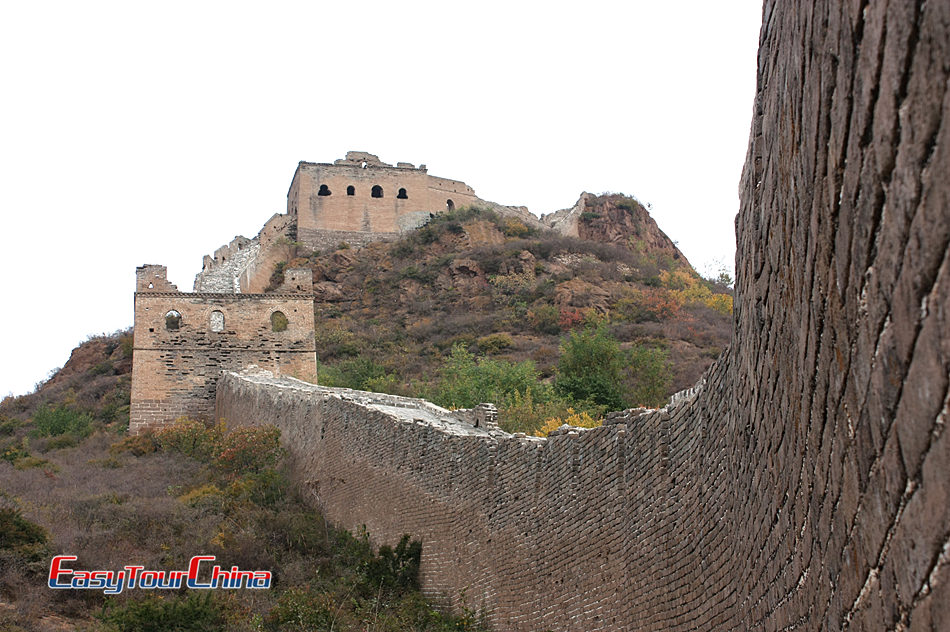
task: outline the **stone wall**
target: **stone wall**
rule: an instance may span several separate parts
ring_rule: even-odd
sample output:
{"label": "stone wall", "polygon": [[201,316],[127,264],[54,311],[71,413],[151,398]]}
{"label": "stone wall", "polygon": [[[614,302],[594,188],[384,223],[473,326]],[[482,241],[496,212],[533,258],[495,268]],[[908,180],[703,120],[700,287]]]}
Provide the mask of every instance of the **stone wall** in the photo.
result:
{"label": "stone wall", "polygon": [[704,385],[663,411],[615,415],[604,428],[536,440],[467,428],[425,408],[388,406],[292,382],[228,375],[218,392],[218,415],[239,421],[280,424],[299,475],[329,519],[350,528],[365,524],[379,541],[395,542],[403,532],[423,538],[423,589],[442,599],[486,606],[498,630],[950,630],[950,436],[947,432],[950,373],[950,8],[948,2],[768,2],[764,6],[750,147],[740,188],[734,345],[707,371]]}
{"label": "stone wall", "polygon": [[[236,370],[254,364],[280,374],[315,379],[316,369],[312,288],[301,280],[302,292],[260,295],[246,294],[192,294],[179,292],[166,279],[165,266],[144,266],[138,269],[137,291],[135,295],[134,344],[130,419],[130,432],[169,423],[181,415],[202,419],[213,418],[216,384],[223,370]],[[285,331],[275,331],[271,318],[276,311],[282,313],[288,321]],[[177,324],[165,321],[168,314],[180,315]]]}
{"label": "stone wall", "polygon": [[[424,167],[416,168],[405,162],[396,167],[381,162],[374,155],[350,151],[345,158],[333,164],[300,162],[288,193],[288,215],[296,218],[299,240],[312,248],[322,247],[326,241],[321,233],[326,231],[352,233],[383,237],[408,231],[425,223],[431,214],[474,204],[477,200],[473,190],[463,182],[430,176]],[[367,241],[356,236],[349,241],[363,242]]]}

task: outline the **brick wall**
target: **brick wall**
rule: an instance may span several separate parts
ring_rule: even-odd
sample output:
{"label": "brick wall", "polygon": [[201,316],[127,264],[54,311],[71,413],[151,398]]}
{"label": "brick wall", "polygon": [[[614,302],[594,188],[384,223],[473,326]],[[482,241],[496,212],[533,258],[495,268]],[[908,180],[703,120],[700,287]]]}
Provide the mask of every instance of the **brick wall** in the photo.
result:
{"label": "brick wall", "polygon": [[703,387],[664,411],[613,416],[606,427],[538,440],[473,429],[420,405],[400,408],[293,382],[227,375],[217,394],[217,413],[234,421],[277,423],[294,458],[296,470],[330,520],[352,529],[364,523],[380,542],[395,542],[403,532],[423,539],[423,590],[441,599],[487,606],[498,630],[950,630],[950,436],[947,432],[950,371],[950,191],[950,4],[943,2],[838,3],[769,2],[764,5],[753,122],[737,221],[736,337],[733,346],[708,370]]}
{"label": "brick wall", "polygon": [[[138,287],[135,297],[134,344],[130,420],[130,430],[135,433],[147,427],[169,423],[181,415],[212,419],[217,381],[223,370],[237,370],[253,364],[283,374],[314,380],[316,372],[313,307],[313,296],[305,283],[303,292],[261,295],[243,294],[193,294],[177,292],[174,286],[166,282],[164,266],[143,266],[139,271]],[[289,321],[285,331],[273,331],[271,315],[279,310]],[[167,328],[166,315],[173,311],[181,315],[178,329]]]}
{"label": "brick wall", "polygon": [[[478,199],[471,188],[463,182],[430,176],[425,170],[411,167],[396,167],[377,162],[369,164],[364,168],[357,164],[327,164],[301,162],[295,174],[288,195],[288,215],[297,218],[298,240],[314,248],[321,247],[326,240],[320,238],[322,232],[327,231],[382,235],[397,234],[417,227],[427,221],[431,213],[446,211],[448,199],[457,208],[474,204]],[[373,197],[373,187],[379,187],[383,197]],[[347,187],[353,187],[353,195],[347,195]],[[405,198],[398,197],[400,190],[405,190]],[[319,195],[322,186],[329,194]],[[311,243],[313,236],[318,240]]]}

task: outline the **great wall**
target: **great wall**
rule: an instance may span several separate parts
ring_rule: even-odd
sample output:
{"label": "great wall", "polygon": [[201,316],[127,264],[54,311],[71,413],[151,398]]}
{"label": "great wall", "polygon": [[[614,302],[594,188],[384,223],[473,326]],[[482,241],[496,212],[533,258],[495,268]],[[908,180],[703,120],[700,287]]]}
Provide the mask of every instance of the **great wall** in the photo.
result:
{"label": "great wall", "polygon": [[[280,426],[296,475],[331,522],[353,530],[365,525],[377,542],[395,542],[405,532],[423,540],[423,592],[444,603],[483,607],[496,630],[950,630],[950,390],[950,4],[933,2],[847,3],[765,2],[764,6],[752,131],[740,189],[734,341],[695,388],[661,410],[614,413],[600,429],[560,431],[546,440],[506,434],[494,426],[490,407],[450,412],[419,400],[316,386],[301,380],[310,367],[287,364],[293,352],[313,353],[304,334],[308,316],[287,311],[312,299],[304,277],[291,278],[277,293],[241,298],[241,277],[229,268],[230,293],[183,294],[167,287],[160,268],[141,268],[136,303],[135,356],[174,379],[177,330],[195,335],[194,346],[245,347],[234,359],[203,366],[191,387],[204,408],[230,423],[272,423]],[[142,327],[161,328],[171,299],[179,304],[182,328],[140,339]],[[221,340],[195,330],[214,328],[213,310],[244,323]],[[169,413],[192,396],[178,392],[173,402],[158,385],[152,405]],[[251,330],[263,332],[259,350],[240,340]],[[275,332],[270,314],[286,313],[290,327]],[[245,321],[228,316],[235,303],[251,311]],[[140,323],[140,300],[150,316]],[[137,418],[142,427],[162,420]]]}

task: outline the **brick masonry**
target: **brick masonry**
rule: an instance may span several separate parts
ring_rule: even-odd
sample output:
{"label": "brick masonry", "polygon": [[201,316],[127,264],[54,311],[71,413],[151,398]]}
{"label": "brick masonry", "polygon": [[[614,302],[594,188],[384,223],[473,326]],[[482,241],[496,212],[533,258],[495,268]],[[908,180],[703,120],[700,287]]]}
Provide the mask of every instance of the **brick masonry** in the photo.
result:
{"label": "brick masonry", "polygon": [[[130,432],[166,424],[181,416],[205,419],[213,418],[216,385],[222,370],[237,370],[253,364],[282,374],[313,380],[316,374],[312,286],[306,283],[309,279],[296,279],[303,290],[262,295],[236,294],[183,293],[167,281],[165,266],[142,266],[137,271],[137,289],[135,297],[134,343],[130,421]],[[285,331],[274,331],[271,317],[276,312],[282,313],[288,321]],[[178,329],[167,328],[166,315],[174,311],[181,317]]]}
{"label": "brick masonry", "polygon": [[294,458],[295,470],[329,519],[350,529],[365,524],[379,542],[395,542],[403,532],[423,539],[423,590],[444,602],[486,607],[497,630],[950,630],[950,436],[947,432],[950,372],[950,63],[950,3],[897,1],[888,3],[769,2],[764,5],[751,140],[740,189],[734,345],[708,370],[702,385],[664,410],[615,414],[604,427],[534,440],[470,426],[417,402],[399,406],[284,379],[227,374],[217,392],[217,414],[236,423],[277,423]]}

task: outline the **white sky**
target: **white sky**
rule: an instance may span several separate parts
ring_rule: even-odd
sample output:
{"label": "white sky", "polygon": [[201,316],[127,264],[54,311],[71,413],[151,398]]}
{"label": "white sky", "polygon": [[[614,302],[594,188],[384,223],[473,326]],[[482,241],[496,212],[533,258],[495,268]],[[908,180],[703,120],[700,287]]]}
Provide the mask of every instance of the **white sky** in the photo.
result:
{"label": "white sky", "polygon": [[653,206],[653,216],[699,270],[720,261],[732,268],[737,190],[752,113],[761,1],[439,2],[5,2],[0,9],[0,195],[3,246],[0,250],[0,351],[0,395],[25,392],[68,359],[70,350],[89,335],[131,326],[135,267],[144,263],[168,264],[170,280],[189,292],[203,256],[241,233],[251,238],[274,212],[284,212],[287,192],[297,161],[330,162],[351,149],[373,152],[386,162],[426,163],[431,174],[465,181],[485,200],[527,206],[537,214],[573,205],[581,191],[628,193]]}

